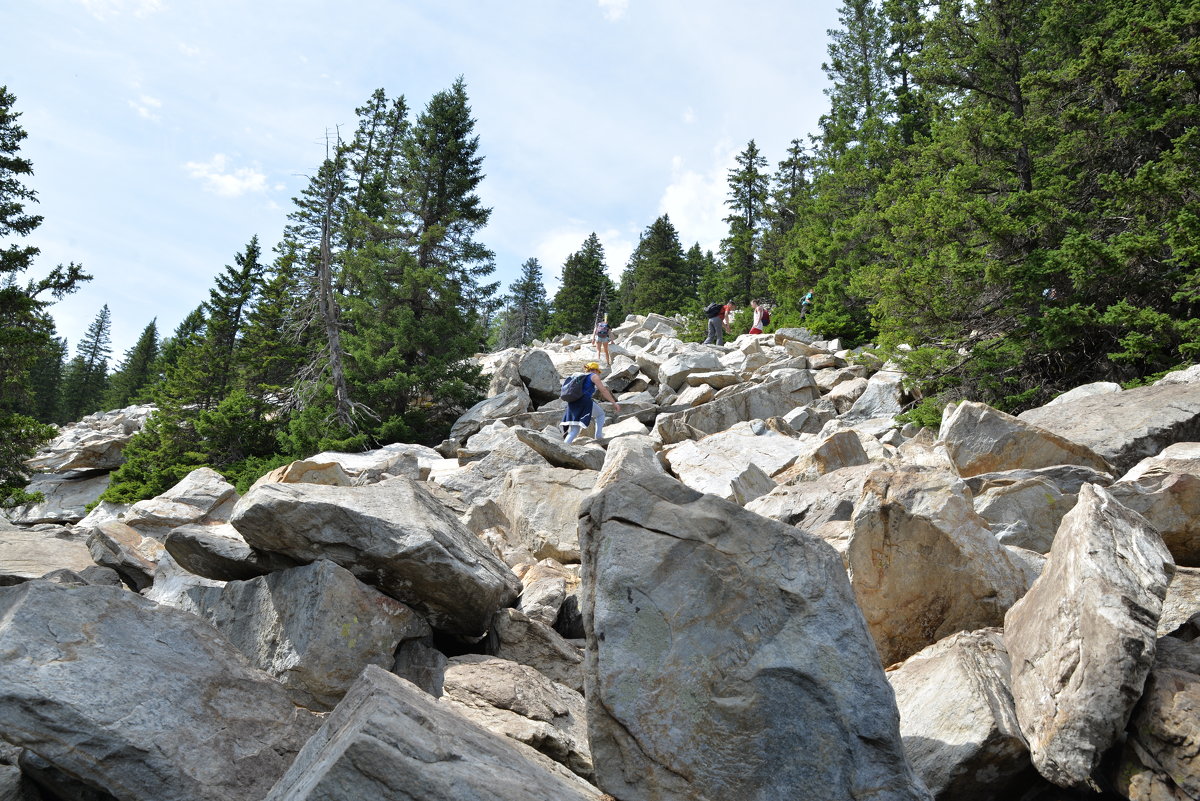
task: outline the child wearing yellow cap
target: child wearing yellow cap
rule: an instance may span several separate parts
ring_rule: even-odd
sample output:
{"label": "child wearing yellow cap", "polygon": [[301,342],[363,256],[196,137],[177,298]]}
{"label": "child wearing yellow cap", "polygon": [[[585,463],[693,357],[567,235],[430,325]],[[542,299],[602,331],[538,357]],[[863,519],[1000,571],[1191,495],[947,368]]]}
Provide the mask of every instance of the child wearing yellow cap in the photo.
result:
{"label": "child wearing yellow cap", "polygon": [[590,362],[585,365],[585,370],[590,373],[590,380],[584,382],[584,391],[580,398],[568,404],[563,416],[562,427],[565,434],[564,441],[569,444],[574,441],[581,431],[590,424],[594,416],[596,423],[595,433],[596,439],[602,438],[605,415],[603,407],[593,401],[594,394],[599,391],[602,397],[613,404],[616,412],[620,413],[620,405],[600,378],[601,369],[598,362]]}

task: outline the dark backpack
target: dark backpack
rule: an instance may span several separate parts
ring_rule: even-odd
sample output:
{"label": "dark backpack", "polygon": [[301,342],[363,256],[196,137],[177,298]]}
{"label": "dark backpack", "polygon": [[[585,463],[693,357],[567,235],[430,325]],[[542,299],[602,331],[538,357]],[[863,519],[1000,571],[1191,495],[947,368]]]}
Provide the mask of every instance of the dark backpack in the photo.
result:
{"label": "dark backpack", "polygon": [[760,306],[761,311],[760,324],[764,329],[770,322],[770,314],[769,309],[765,306]]}
{"label": "dark backpack", "polygon": [[583,373],[566,377],[562,382],[560,394],[560,399],[568,402],[572,402],[578,400],[583,397],[585,382],[590,379],[590,373]]}
{"label": "dark backpack", "polygon": [[605,322],[601,322],[596,329],[596,335],[600,337],[606,337],[610,334],[610,329],[609,324]]}
{"label": "dark backpack", "polygon": [[719,303],[710,303],[705,309],[705,315],[710,318],[718,316],[721,314],[723,306]]}

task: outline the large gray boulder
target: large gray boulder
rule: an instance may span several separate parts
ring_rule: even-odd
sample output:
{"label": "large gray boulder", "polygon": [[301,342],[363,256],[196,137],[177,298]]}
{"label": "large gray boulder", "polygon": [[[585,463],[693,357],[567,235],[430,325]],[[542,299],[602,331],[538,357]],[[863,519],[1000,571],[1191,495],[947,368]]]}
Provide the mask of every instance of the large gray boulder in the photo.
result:
{"label": "large gray boulder", "polygon": [[265,484],[248,493],[236,506],[231,521],[252,548],[282,553],[304,563],[326,557],[348,569],[361,580],[422,612],[434,627],[470,636],[483,634],[494,611],[515,601],[521,586],[516,577],[486,546],[420,485],[401,476],[361,488],[295,484]]}
{"label": "large gray boulder", "polygon": [[519,361],[518,370],[520,378],[526,386],[529,395],[533,403],[539,406],[547,402],[557,399],[561,386],[561,379],[549,355],[545,350],[534,348],[524,352]]}
{"label": "large gray boulder", "polygon": [[450,705],[461,714],[486,729],[532,747],[581,776],[590,780],[594,772],[587,740],[585,700],[578,692],[548,679],[532,668],[509,660],[481,655],[465,655],[450,659],[445,669],[442,702]]}
{"label": "large gray boulder", "polygon": [[594,471],[545,466],[522,466],[514,469],[507,474],[496,501],[508,522],[508,536],[511,543],[527,549],[539,560],[550,558],[563,562],[578,562],[580,557],[577,529],[578,509],[582,500],[591,492],[598,474]]}
{"label": "large gray boulder", "polygon": [[1029,410],[1020,414],[1019,418],[1088,448],[1106,459],[1121,473],[1136,465],[1141,459],[1155,455],[1173,443],[1200,440],[1200,383],[1181,383],[1135,388],[1118,393],[1088,397],[1073,401]]}
{"label": "large gray boulder", "polygon": [[666,471],[658,456],[657,443],[648,435],[629,435],[613,440],[607,447],[605,461],[593,487],[597,491],[612,483],[639,473],[651,473],[666,475]]}
{"label": "large gray boulder", "polygon": [[350,572],[323,558],[311,564],[244,581],[235,581],[203,592],[199,612],[229,639],[255,666],[277,678],[301,705],[320,712],[332,709],[369,663],[390,669],[396,649],[403,640],[426,637],[431,633],[427,624],[411,608],[358,581]]}
{"label": "large gray boulder", "polygon": [[1062,518],[1074,505],[1077,498],[1076,494],[1064,495],[1052,481],[1041,478],[1031,478],[1005,485],[992,487],[974,498],[974,508],[979,515],[986,520],[997,539],[1004,544],[1023,548],[1043,554],[1049,552]]}
{"label": "large gray boulder", "polygon": [[1036,776],[1030,763],[1028,748],[1019,727],[1008,679],[1010,669],[1009,658],[998,628],[956,633],[920,651],[887,674],[895,693],[900,714],[900,728],[906,751],[918,775],[938,801],[1010,801]]}
{"label": "large gray boulder", "polygon": [[8,741],[34,752],[57,769],[125,801],[259,801],[317,726],[311,714],[295,706],[282,686],[255,668],[217,631],[194,615],[156,604],[123,589],[96,586],[69,588],[35,580],[0,592],[0,728]]}
{"label": "large gray boulder", "polygon": [[95,563],[115,570],[127,585],[139,592],[152,585],[156,566],[166,551],[161,542],[119,521],[109,521],[89,530],[87,537],[87,547]]}
{"label": "large gray boulder", "polygon": [[25,491],[42,493],[43,501],[16,507],[7,514],[12,523],[26,525],[45,523],[76,523],[87,515],[87,506],[95,502],[110,484],[110,474],[85,473],[80,475],[35,475]]}
{"label": "large gray boulder", "polygon": [[1062,787],[1096,787],[1094,775],[1102,756],[1124,729],[1154,659],[1157,621],[1174,565],[1161,537],[1141,516],[1120,505],[1103,489],[1086,484],[1081,490],[1077,506],[1063,520],[1043,572],[1025,597],[1012,607],[1005,617],[1005,639],[1012,662],[1012,688],[1021,729],[1028,740],[1035,766],[1044,777]]}
{"label": "large gray boulder", "polygon": [[660,383],[677,391],[687,383],[687,379],[691,374],[718,371],[722,369],[722,363],[715,353],[707,347],[697,345],[693,349],[677,353],[663,362],[658,369],[658,379]]}
{"label": "large gray boulder", "polygon": [[529,411],[530,407],[530,398],[525,388],[509,390],[493,397],[487,398],[474,405],[458,418],[451,429],[450,438],[454,440],[463,440],[475,433],[483,426],[497,419],[509,417]]}
{"label": "large gray boulder", "polygon": [[547,460],[535,450],[519,440],[514,432],[510,432],[482,459],[470,463],[463,469],[441,479],[440,486],[458,495],[464,505],[469,506],[483,500],[496,498],[509,471],[521,465],[547,465]]}
{"label": "large gray boulder", "polygon": [[867,478],[879,468],[874,465],[861,465],[839,469],[821,476],[814,480],[799,480],[780,485],[768,493],[746,504],[746,509],[763,516],[801,529],[827,542],[841,554],[845,554],[853,529],[853,512]]}
{"label": "large gray boulder", "polygon": [[485,730],[410,683],[371,665],[307,744],[265,801],[447,801],[602,801],[600,792],[559,764],[523,744]]}
{"label": "large gray boulder", "polygon": [[64,569],[79,572],[96,565],[86,544],[81,538],[63,529],[33,530],[11,526],[0,518],[0,586],[7,586],[38,578],[55,570]]}
{"label": "large gray boulder", "polygon": [[1036,575],[1011,557],[975,512],[966,486],[950,473],[908,468],[897,470],[879,469],[866,480],[852,520],[853,533],[845,554],[854,592],[885,665],[898,662],[952,633],[1000,625],[1008,608],[1026,592]]}
{"label": "large gray boulder", "polygon": [[888,370],[881,370],[870,377],[864,390],[842,417],[849,422],[879,418],[891,418],[903,411],[905,392],[903,385],[904,373]]}
{"label": "large gray boulder", "polygon": [[[1101,471],[1109,470],[1109,466],[1100,454],[1072,439],[1040,427],[1023,415],[1019,419],[980,403],[964,401],[943,418],[938,438],[944,445],[960,476],[967,477],[979,474],[1020,468],[1032,469],[1063,465],[1077,465]],[[1068,408],[1071,404],[1064,404],[1056,408]]]}
{"label": "large gray boulder", "polygon": [[605,450],[598,445],[592,444],[582,446],[574,443],[568,445],[561,438],[522,428],[513,429],[513,434],[518,440],[536,451],[552,466],[564,468],[597,471],[602,467],[605,457]]}
{"label": "large gray boulder", "polygon": [[764,801],[803,795],[807,799],[928,799],[903,754],[894,699],[837,554],[823,543],[714,497],[692,491],[670,478],[643,474],[608,486],[581,509],[581,540],[584,556],[584,614],[587,630],[587,697],[590,739],[599,787],[624,801],[643,799],[736,799]]}

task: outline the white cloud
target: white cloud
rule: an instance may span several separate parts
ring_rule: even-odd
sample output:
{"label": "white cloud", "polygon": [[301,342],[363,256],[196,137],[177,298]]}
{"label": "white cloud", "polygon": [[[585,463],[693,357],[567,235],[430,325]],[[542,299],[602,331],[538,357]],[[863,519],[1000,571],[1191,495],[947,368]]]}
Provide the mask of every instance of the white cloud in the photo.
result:
{"label": "white cloud", "polygon": [[684,110],[682,118],[685,124],[694,124],[696,121],[696,115],[694,109],[690,106]]}
{"label": "white cloud", "polygon": [[668,214],[673,224],[680,234],[681,243],[686,250],[692,242],[699,242],[702,248],[716,250],[728,230],[723,218],[727,215],[725,203],[728,192],[727,177],[729,169],[734,166],[737,149],[723,142],[713,150],[713,161],[705,171],[686,169],[682,159],[676,156],[672,162],[673,181],[664,189],[659,205],[660,212]]}
{"label": "white cloud", "polygon": [[202,54],[202,50],[200,47],[191,45],[181,41],[178,45],[179,51],[184,55],[190,58],[194,58]]}
{"label": "white cloud", "polygon": [[132,100],[128,101],[130,107],[136,110],[142,118],[154,121],[158,121],[159,117],[155,110],[162,108],[162,102],[156,98],[146,95],[142,95],[136,100]]}
{"label": "white cloud", "polygon": [[108,17],[130,14],[136,17],[143,17],[162,9],[162,0],[77,0],[81,5],[96,18],[102,20]]}
{"label": "white cloud", "polygon": [[[579,250],[592,231],[580,225],[576,227],[559,229],[543,236],[534,249],[534,254],[540,263],[547,292],[552,295],[560,285],[563,265],[569,255]],[[636,244],[636,237],[614,228],[595,231],[604,249],[605,262],[609,276],[616,282],[624,269]]]}
{"label": "white cloud", "polygon": [[252,192],[263,192],[267,189],[266,175],[254,168],[248,167],[230,169],[227,157],[223,154],[216,154],[207,162],[189,162],[184,165],[192,177],[203,180],[206,190],[225,197],[236,197]]}
{"label": "white cloud", "polygon": [[598,3],[602,10],[605,18],[610,21],[615,21],[621,19],[626,14],[629,4],[629,0],[598,0]]}

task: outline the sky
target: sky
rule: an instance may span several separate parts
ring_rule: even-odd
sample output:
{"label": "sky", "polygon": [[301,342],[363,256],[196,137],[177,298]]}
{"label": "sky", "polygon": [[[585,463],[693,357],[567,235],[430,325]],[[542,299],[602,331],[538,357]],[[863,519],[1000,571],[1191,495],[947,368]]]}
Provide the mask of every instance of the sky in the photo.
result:
{"label": "sky", "polygon": [[43,225],[23,241],[42,250],[27,278],[39,277],[57,263],[79,262],[94,279],[51,308],[60,334],[73,348],[104,303],[112,310],[113,366],[153,318],[164,336],[207,297],[214,278],[256,234],[267,253],[278,242],[294,199],[323,160],[327,132],[352,136],[358,108],[380,87],[391,97],[404,95],[414,118],[434,94],[464,77],[484,161],[479,194],[493,216],[477,238],[495,252],[496,279],[507,289],[529,257],[538,257],[552,296],[564,261],[592,231],[600,236],[611,276],[618,278],[642,231],[664,213],[671,217],[685,249],[695,242],[714,251],[725,232],[726,177],[736,155],[753,138],[774,171],[792,139],[807,141],[826,109],[827,30],[838,26],[834,0],[85,0],[15,0],[0,27],[0,83],[9,87],[26,134],[20,154],[33,161],[34,174],[25,184],[37,192]]}

